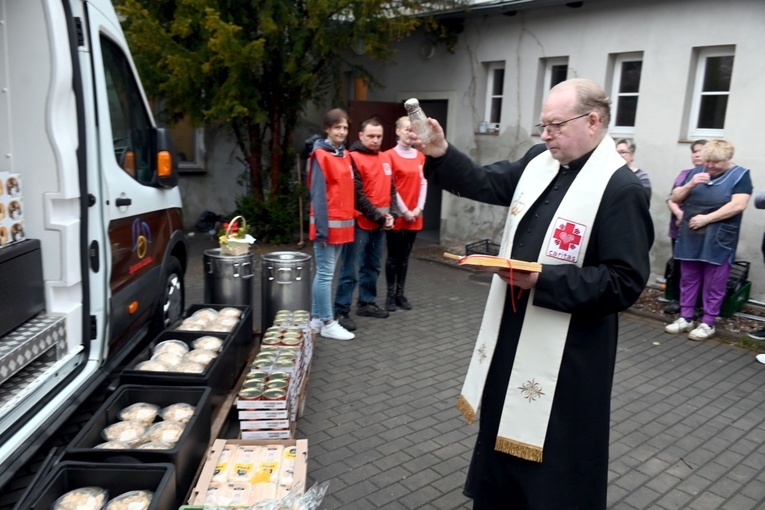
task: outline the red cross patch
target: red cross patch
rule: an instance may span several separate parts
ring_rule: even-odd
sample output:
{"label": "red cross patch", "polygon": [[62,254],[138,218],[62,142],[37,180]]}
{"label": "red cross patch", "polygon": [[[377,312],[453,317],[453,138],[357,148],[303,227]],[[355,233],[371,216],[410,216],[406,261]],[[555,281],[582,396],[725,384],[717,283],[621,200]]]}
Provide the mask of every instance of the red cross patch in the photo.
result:
{"label": "red cross patch", "polygon": [[575,263],[579,260],[581,245],[587,227],[581,224],[561,218],[558,218],[546,251],[547,256],[570,262]]}

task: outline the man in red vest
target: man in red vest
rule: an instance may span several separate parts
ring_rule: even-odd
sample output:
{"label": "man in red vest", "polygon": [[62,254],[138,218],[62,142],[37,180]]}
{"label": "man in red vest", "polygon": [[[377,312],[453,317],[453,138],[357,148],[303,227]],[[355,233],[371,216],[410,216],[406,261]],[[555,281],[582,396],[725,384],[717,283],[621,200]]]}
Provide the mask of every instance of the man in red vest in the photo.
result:
{"label": "man in red vest", "polygon": [[[391,229],[398,214],[396,203],[396,192],[393,182],[389,156],[380,151],[384,129],[377,117],[362,122],[359,138],[349,149],[354,171],[356,219],[354,242],[344,245],[341,257],[341,264],[334,304],[335,315],[342,326],[350,331],[356,329],[356,325],[349,315],[353,293],[358,282],[359,288],[356,315],[380,318],[387,318],[389,313],[376,305],[377,283],[380,272],[385,230]],[[358,278],[356,273],[358,267]]]}

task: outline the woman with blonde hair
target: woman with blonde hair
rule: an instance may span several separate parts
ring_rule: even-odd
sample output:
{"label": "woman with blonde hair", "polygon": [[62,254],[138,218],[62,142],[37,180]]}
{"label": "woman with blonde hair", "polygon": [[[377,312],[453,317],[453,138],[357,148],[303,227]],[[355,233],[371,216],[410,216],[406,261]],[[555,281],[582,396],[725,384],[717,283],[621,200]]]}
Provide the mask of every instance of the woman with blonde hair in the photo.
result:
{"label": "woman with blonde hair", "polygon": [[[726,140],[718,139],[707,142],[700,154],[705,166],[691,170],[682,185],[674,188],[671,200],[683,206],[683,216],[673,257],[681,264],[680,291],[680,318],[665,327],[665,332],[675,334],[689,330],[689,339],[700,341],[715,336],[714,323],[724,300],[730,268],[735,256],[743,213],[751,196],[753,188],[749,170],[733,163],[734,146]],[[698,327],[693,323],[693,311],[700,293],[702,298],[704,313]]]}
{"label": "woman with blonde hair", "polygon": [[427,182],[423,176],[424,154],[411,147],[409,133],[410,121],[406,115],[397,120],[396,125],[397,145],[386,152],[390,157],[397,198],[397,204],[401,214],[395,221],[393,229],[386,232],[387,254],[385,269],[387,290],[386,307],[387,311],[394,311],[399,307],[409,310],[413,307],[404,294],[405,283],[408,267],[408,261],[418,231],[423,228],[422,212],[424,207],[427,193]]}

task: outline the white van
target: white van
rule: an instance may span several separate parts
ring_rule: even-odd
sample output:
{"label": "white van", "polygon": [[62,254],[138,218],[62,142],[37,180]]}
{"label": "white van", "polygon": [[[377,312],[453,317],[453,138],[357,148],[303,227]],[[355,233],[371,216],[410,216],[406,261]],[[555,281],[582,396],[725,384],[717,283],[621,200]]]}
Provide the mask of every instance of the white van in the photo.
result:
{"label": "white van", "polygon": [[184,275],[187,264],[187,242],[182,229],[180,191],[167,132],[156,127],[114,8],[108,0],[0,0],[0,180],[2,184],[0,220],[0,417],[0,487],[4,485],[89,394],[153,331],[177,319],[184,309]]}

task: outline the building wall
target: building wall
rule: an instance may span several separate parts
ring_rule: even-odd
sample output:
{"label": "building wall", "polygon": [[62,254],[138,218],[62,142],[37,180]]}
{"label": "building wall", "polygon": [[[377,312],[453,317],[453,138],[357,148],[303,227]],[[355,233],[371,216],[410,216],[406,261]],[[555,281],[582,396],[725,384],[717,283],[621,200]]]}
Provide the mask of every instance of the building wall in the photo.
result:
{"label": "building wall", "polygon": [[[725,124],[725,137],[736,145],[735,163],[751,169],[755,192],[765,187],[765,165],[757,144],[762,143],[753,123],[765,118],[765,103],[760,96],[765,79],[765,63],[761,50],[765,45],[762,23],[765,18],[765,3],[760,0],[621,0],[586,0],[580,9],[561,6],[521,11],[512,17],[500,14],[466,19],[454,55],[439,45],[428,59],[425,34],[416,34],[399,44],[396,61],[386,64],[367,63],[385,89],[369,91],[369,101],[400,101],[406,97],[449,98],[449,141],[482,163],[517,158],[541,139],[532,132],[543,100],[541,59],[568,56],[568,77],[587,77],[604,85],[610,94],[613,53],[642,52],[643,64],[634,138],[637,145],[636,164],[647,171],[652,183],[651,208],[657,239],[651,253],[653,271],[660,275],[672,249],[667,234],[669,213],[665,202],[678,171],[690,166],[690,152],[686,129],[692,81],[695,74],[694,48],[725,45],[735,45],[735,60]],[[506,210],[447,195],[443,197],[441,236],[443,242],[469,242],[485,238],[500,240]],[[754,209],[752,201],[745,214],[737,259],[750,261],[754,298],[765,296],[765,274],[760,247],[765,220],[765,212]],[[486,62],[504,61],[505,79],[501,132],[497,135],[476,134],[478,124],[484,117]]]}
{"label": "building wall", "polygon": [[[203,162],[197,169],[187,170],[181,173],[180,185],[183,201],[183,221],[186,229],[193,230],[201,214],[208,210],[230,218],[236,207],[236,199],[245,194],[245,187],[242,180],[245,169],[240,151],[235,144],[231,132],[224,126],[207,126],[204,130],[204,145],[206,149],[202,157]],[[310,136],[321,132],[321,113],[311,108],[310,113],[295,134],[296,149],[299,153],[303,148],[305,140]]]}
{"label": "building wall", "polygon": [[182,172],[180,180],[180,187],[183,200],[183,216],[184,226],[192,231],[202,212],[209,210],[218,214],[229,216],[236,207],[235,199],[245,193],[245,187],[239,183],[240,176],[244,170],[243,164],[236,159],[242,155],[232,141],[232,137],[229,131],[221,127],[207,126],[204,131],[204,145],[207,149],[202,156],[203,160],[199,169]]}

